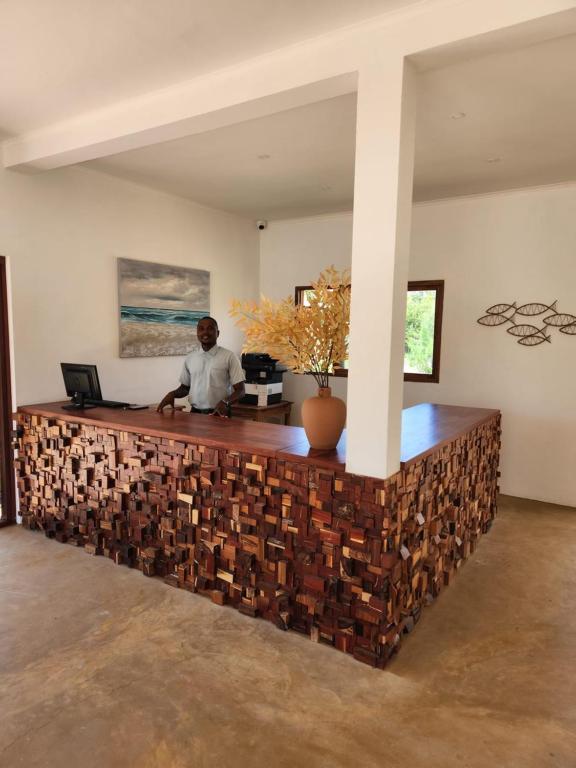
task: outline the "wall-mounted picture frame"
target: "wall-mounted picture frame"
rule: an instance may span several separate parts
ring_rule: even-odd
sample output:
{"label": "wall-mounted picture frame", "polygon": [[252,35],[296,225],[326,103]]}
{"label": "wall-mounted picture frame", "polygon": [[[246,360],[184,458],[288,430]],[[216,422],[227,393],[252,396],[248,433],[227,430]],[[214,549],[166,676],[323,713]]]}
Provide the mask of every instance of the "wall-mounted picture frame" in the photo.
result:
{"label": "wall-mounted picture frame", "polygon": [[117,259],[119,301],[120,357],[125,358],[186,355],[199,347],[196,335],[196,329],[199,319],[210,314],[210,272],[203,270],[122,258]]}

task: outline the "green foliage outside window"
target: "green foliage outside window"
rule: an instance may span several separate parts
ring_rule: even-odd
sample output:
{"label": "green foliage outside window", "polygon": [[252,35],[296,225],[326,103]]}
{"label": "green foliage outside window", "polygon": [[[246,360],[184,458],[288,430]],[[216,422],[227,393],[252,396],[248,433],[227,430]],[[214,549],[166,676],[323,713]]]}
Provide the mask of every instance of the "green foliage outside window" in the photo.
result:
{"label": "green foliage outside window", "polygon": [[408,291],[405,336],[405,350],[404,373],[412,373],[432,374],[436,293],[432,290]]}

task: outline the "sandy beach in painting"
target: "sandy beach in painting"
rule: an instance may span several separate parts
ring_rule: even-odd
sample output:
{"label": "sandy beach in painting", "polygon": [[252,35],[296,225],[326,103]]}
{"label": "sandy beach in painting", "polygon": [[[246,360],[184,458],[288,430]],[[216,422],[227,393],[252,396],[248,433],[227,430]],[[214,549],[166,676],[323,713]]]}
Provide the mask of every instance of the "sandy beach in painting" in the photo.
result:
{"label": "sandy beach in painting", "polygon": [[120,357],[140,357],[185,355],[198,347],[195,328],[188,325],[132,322],[121,320],[120,325],[121,330],[120,337]]}

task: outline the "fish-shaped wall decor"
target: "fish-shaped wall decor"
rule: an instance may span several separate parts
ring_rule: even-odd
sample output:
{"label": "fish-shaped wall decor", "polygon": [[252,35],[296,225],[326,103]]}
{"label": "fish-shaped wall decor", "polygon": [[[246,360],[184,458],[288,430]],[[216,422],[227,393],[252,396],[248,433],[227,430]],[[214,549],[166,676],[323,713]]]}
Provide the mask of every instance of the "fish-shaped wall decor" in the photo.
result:
{"label": "fish-shaped wall decor", "polygon": [[543,334],[531,334],[518,339],[518,343],[525,346],[536,346],[546,341],[551,342],[550,337]]}
{"label": "fish-shaped wall decor", "polygon": [[[557,299],[550,304],[535,302],[524,303],[520,305],[516,302],[495,304],[485,310],[486,313],[477,320],[479,324],[490,327],[502,326],[507,323],[511,325],[505,329],[507,333],[516,337],[519,344],[529,347],[538,346],[545,342],[551,343],[550,329],[556,328],[563,334],[576,336],[576,314],[557,312]],[[540,328],[527,322],[523,323],[517,321],[522,317],[535,317],[548,313],[538,323],[544,323],[544,327]]]}
{"label": "fish-shaped wall decor", "polygon": [[498,315],[503,314],[511,310],[515,311],[516,307],[515,301],[513,304],[507,304],[503,303],[494,305],[486,310],[487,313],[493,315]]}
{"label": "fish-shaped wall decor", "polygon": [[477,322],[483,325],[490,326],[497,326],[512,320],[506,316],[501,314],[487,314],[480,318],[479,318]]}
{"label": "fish-shaped wall decor", "polygon": [[524,337],[535,335],[543,335],[546,340],[547,338],[545,335],[545,329],[540,329],[533,325],[527,324],[519,324],[506,329],[508,333],[509,333],[515,336]]}
{"label": "fish-shaped wall decor", "polygon": [[554,301],[552,305],[546,305],[542,303],[528,303],[521,306],[516,309],[517,313],[524,316],[533,316],[541,314],[548,311],[555,311],[556,309],[557,301]]}
{"label": "fish-shaped wall decor", "polygon": [[543,318],[543,321],[546,325],[560,328],[560,327],[568,325],[572,323],[576,322],[576,316],[571,314],[563,313],[559,314],[556,314]]}

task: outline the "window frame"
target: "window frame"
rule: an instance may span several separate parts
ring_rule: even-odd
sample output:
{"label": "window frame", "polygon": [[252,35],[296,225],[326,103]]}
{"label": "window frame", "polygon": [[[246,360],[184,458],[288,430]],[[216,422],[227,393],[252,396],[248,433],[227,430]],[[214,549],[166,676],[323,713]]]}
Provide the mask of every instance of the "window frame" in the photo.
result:
{"label": "window frame", "polygon": [[425,280],[423,281],[409,281],[408,286],[407,293],[412,291],[435,290],[436,294],[434,324],[433,356],[432,363],[432,373],[428,374],[420,373],[404,373],[404,381],[412,382],[433,383],[439,383],[440,371],[441,341],[443,309],[444,293],[444,280]]}
{"label": "window frame", "polygon": [[[404,381],[430,383],[439,383],[440,369],[441,341],[443,309],[444,293],[444,280],[425,280],[421,281],[409,281],[407,291],[436,290],[434,326],[433,357],[432,368],[432,374],[412,373],[404,373]],[[302,304],[303,295],[308,290],[313,290],[313,285],[295,286],[294,300],[296,305]],[[348,377],[348,369],[340,368],[330,375],[338,377]]]}
{"label": "window frame", "polygon": [[3,513],[0,517],[0,527],[11,524],[16,523],[16,489],[14,473],[14,450],[12,446],[12,432],[13,426],[11,380],[8,300],[7,258],[0,256],[0,376],[0,477],[3,506]]}

